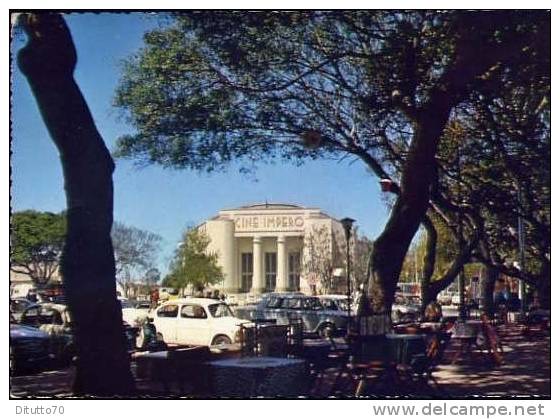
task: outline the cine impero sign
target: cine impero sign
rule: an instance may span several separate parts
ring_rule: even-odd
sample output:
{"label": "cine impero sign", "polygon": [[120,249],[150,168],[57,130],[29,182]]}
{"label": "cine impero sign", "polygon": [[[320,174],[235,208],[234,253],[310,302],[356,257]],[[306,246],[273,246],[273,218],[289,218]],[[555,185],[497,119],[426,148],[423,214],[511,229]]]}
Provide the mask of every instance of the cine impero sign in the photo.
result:
{"label": "cine impero sign", "polygon": [[250,231],[297,231],[303,230],[304,224],[303,216],[299,215],[255,215],[253,216],[241,216],[235,217],[235,229],[237,232]]}

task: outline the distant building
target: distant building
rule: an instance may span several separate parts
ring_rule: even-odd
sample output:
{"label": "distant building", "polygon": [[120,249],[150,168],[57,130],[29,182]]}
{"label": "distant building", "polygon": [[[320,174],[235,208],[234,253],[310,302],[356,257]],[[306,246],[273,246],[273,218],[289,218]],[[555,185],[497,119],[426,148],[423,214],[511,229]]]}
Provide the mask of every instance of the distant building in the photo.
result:
{"label": "distant building", "polygon": [[199,228],[206,232],[210,240],[209,251],[216,252],[225,277],[219,289],[228,294],[246,294],[257,295],[265,292],[280,291],[302,291],[308,293],[319,292],[324,285],[326,277],[331,276],[330,291],[345,292],[345,239],[343,227],[339,221],[324,213],[319,208],[307,208],[295,205],[266,203],[221,210],[218,215],[202,224]]}
{"label": "distant building", "polygon": [[[36,290],[37,288],[34,282],[29,275],[12,271],[10,269],[10,298],[26,297],[30,290]],[[59,273],[55,273],[49,282],[44,286],[60,286],[61,280],[58,274]]]}

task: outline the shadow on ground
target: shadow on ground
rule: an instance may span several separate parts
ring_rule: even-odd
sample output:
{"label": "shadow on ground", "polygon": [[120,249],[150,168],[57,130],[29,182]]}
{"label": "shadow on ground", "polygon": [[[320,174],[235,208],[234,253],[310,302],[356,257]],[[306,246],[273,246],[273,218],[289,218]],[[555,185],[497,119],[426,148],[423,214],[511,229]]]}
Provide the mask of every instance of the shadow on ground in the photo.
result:
{"label": "shadow on ground", "polygon": [[[504,346],[503,363],[496,366],[486,355],[477,352],[459,358],[456,364],[450,363],[459,347],[454,343],[449,347],[443,362],[434,375],[439,385],[412,382],[386,374],[373,379],[363,394],[368,397],[391,397],[432,399],[489,397],[512,398],[516,397],[529,398],[533,397],[550,398],[551,392],[550,336],[542,333],[528,337],[523,335],[521,327],[516,325],[508,325],[497,328]],[[10,378],[11,396],[15,398],[27,398],[42,397],[63,398],[72,397],[71,384],[74,372],[72,368],[25,374]],[[353,397],[356,383],[343,376],[349,384],[333,395],[332,384],[336,371],[330,371],[309,397],[325,398],[334,396],[342,398]],[[187,387],[180,393],[175,388],[173,392],[166,391],[158,384],[138,380],[137,385],[139,392],[145,397],[161,398],[170,397],[194,397]]]}

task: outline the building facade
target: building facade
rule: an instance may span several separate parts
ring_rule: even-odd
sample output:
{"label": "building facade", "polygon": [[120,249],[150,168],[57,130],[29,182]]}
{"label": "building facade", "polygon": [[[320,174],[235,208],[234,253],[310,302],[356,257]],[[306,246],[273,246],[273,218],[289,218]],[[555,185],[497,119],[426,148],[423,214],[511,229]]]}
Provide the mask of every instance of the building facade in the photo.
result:
{"label": "building facade", "polygon": [[341,279],[345,278],[345,254],[346,245],[344,231],[340,222],[316,208],[308,208],[287,204],[271,204],[267,203],[223,210],[199,227],[210,237],[209,251],[217,253],[224,275],[224,281],[219,288],[227,294],[244,294],[257,295],[265,292],[282,291],[302,291],[308,293],[314,293],[330,284],[329,291],[335,291],[336,285],[340,288]]}

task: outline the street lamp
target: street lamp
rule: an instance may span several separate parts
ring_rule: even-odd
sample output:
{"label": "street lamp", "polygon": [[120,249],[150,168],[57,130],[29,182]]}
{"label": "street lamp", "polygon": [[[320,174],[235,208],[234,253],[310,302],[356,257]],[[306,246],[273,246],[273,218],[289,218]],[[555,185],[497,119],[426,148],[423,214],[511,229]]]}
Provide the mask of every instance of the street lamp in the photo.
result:
{"label": "street lamp", "polygon": [[355,220],[346,216],[345,218],[341,219],[340,221],[344,229],[346,242],[346,265],[347,287],[347,313],[348,317],[347,324],[347,335],[349,335],[351,330],[351,293],[350,270],[350,241],[352,229],[352,226]]}

